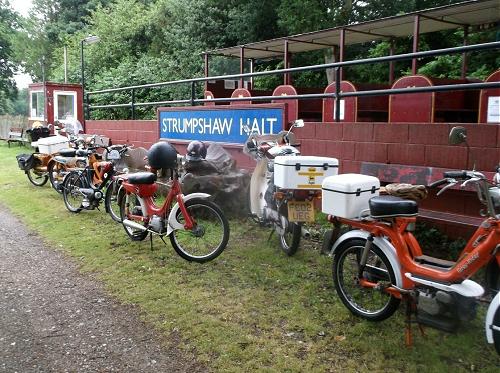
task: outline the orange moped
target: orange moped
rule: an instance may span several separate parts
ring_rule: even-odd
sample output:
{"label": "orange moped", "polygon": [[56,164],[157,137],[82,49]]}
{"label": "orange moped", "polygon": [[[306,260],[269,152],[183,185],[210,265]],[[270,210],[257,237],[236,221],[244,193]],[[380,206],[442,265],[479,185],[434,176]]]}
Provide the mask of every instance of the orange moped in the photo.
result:
{"label": "orange moped", "polygon": [[[468,186],[476,187],[478,199],[487,207],[482,213],[484,220],[473,235],[456,261],[448,261],[424,255],[420,246],[413,234],[419,207],[415,201],[389,195],[374,196],[369,199],[366,213],[357,219],[329,216],[330,221],[344,224],[356,228],[339,237],[332,247],[333,263],[333,277],[336,291],[344,304],[353,314],[372,321],[384,320],[394,313],[402,300],[407,302],[407,325],[406,342],[411,345],[411,316],[416,313],[417,323],[452,332],[464,321],[471,320],[475,315],[477,301],[485,292],[481,285],[470,279],[480,268],[488,267],[492,299],[487,312],[486,321],[486,335],[489,343],[494,343],[496,350],[500,355],[500,296],[498,292],[500,259],[500,187],[495,181],[500,180],[498,172],[493,182],[488,181],[482,173],[474,171],[450,171],[444,173],[444,178],[433,183],[430,187],[444,186],[437,194],[459,183],[463,189]],[[466,139],[466,133],[464,127],[455,127],[450,134],[450,142],[456,144]]]}

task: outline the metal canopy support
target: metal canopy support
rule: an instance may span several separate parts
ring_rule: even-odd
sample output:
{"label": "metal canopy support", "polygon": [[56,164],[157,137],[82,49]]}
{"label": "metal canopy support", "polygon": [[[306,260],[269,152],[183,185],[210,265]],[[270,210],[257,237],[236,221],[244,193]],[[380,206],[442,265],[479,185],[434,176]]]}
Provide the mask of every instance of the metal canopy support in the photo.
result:
{"label": "metal canopy support", "polygon": [[[244,74],[244,61],[245,57],[244,56],[244,46],[241,46],[240,49],[240,74]],[[244,80],[243,76],[240,80],[239,84],[239,88],[244,88]]]}
{"label": "metal canopy support", "polygon": [[309,41],[302,40],[293,38],[287,38],[287,40],[292,41],[296,43],[301,43],[308,44],[319,45],[327,47],[331,47],[335,45],[333,45],[324,43],[320,43],[313,40]]}
{"label": "metal canopy support", "polygon": [[[254,71],[255,60],[252,57],[250,60],[250,73],[253,73]],[[253,89],[254,81],[254,77],[252,76],[251,75],[248,89]]]}
{"label": "metal canopy support", "polygon": [[[204,53],[204,76],[207,77],[209,76],[209,55],[208,53]],[[208,81],[204,81],[205,91],[208,90]]]}
{"label": "metal canopy support", "polygon": [[[339,62],[343,62],[344,60],[345,40],[345,30],[343,27],[340,31],[340,40],[339,45],[340,49],[339,54]],[[343,69],[341,66],[339,72],[336,76],[339,77],[340,81],[344,80],[343,79]]]}
{"label": "metal canopy support", "polygon": [[367,35],[371,35],[389,39],[394,37],[392,36],[394,35],[389,35],[376,33],[368,31],[363,31],[350,28],[345,28],[342,30],[346,30],[351,32],[356,33]]}
{"label": "metal canopy support", "polygon": [[[462,58],[461,77],[463,79],[465,79],[467,74],[468,64],[467,53],[465,52],[463,53],[462,54]],[[469,28],[468,26],[464,26],[464,37],[463,44],[465,47],[468,43],[468,36]]]}
{"label": "metal canopy support", "polygon": [[[290,59],[289,50],[289,43],[288,39],[285,39],[284,48],[284,64],[285,69],[288,69],[290,66],[290,62],[289,57]],[[291,82],[290,75],[289,73],[285,73],[284,76],[284,85],[289,85]]]}
{"label": "metal canopy support", "polygon": [[[394,68],[395,64],[394,61],[390,61],[389,66],[389,84],[392,85],[394,81]],[[393,56],[395,51],[395,44],[394,39],[391,39],[390,42],[390,50],[389,52],[390,56]]]}
{"label": "metal canopy support", "polygon": [[[413,48],[412,52],[414,53],[418,52],[419,38],[420,20],[420,16],[418,13],[414,18],[414,22],[413,43]],[[413,75],[417,74],[417,59],[413,57],[412,62],[412,73]]]}

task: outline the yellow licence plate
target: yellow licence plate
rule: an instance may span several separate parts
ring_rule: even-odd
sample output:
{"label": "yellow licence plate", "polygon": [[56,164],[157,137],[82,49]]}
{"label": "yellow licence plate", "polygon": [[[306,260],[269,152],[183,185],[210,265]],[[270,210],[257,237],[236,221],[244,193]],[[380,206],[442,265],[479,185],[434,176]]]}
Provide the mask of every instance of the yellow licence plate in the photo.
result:
{"label": "yellow licence plate", "polygon": [[313,201],[288,201],[288,220],[291,222],[314,222],[315,218],[315,211]]}

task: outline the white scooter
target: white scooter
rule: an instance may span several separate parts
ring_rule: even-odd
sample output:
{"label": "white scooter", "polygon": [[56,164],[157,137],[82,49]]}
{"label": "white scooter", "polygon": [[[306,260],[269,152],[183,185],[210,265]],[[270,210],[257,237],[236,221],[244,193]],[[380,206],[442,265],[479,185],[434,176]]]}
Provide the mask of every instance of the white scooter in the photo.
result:
{"label": "white scooter", "polygon": [[314,221],[314,199],[321,195],[321,177],[337,172],[338,162],[335,158],[313,157],[304,157],[300,156],[292,129],[303,127],[304,123],[301,119],[291,123],[289,130],[270,135],[262,135],[251,132],[245,144],[243,152],[258,161],[251,177],[249,196],[249,202],[251,214],[260,225],[273,227],[280,239],[280,246],[285,253],[290,256],[295,254],[299,246],[301,236],[308,237],[310,233],[302,227],[302,223],[308,221]]}

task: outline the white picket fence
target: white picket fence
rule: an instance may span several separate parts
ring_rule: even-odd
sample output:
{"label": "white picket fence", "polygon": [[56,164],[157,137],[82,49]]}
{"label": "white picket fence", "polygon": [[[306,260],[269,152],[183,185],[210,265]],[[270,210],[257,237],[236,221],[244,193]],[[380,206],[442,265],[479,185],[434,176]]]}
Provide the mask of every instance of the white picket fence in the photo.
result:
{"label": "white picket fence", "polygon": [[7,139],[10,128],[21,128],[28,129],[29,124],[28,123],[28,118],[24,116],[18,116],[4,115],[0,117],[0,139]]}

